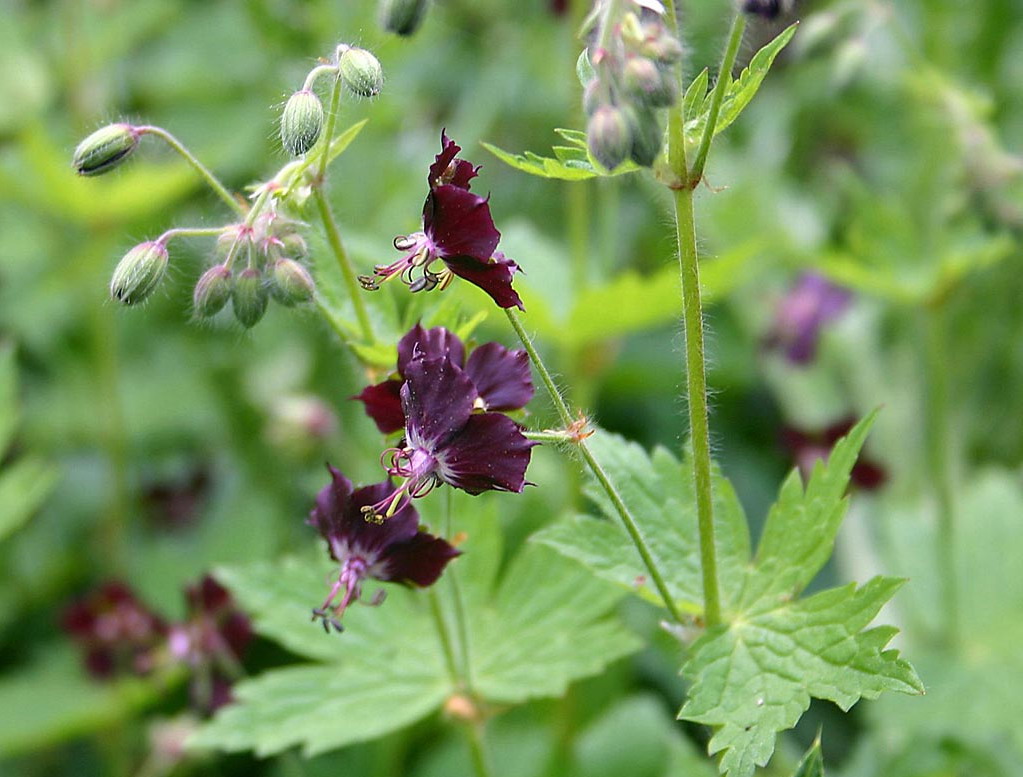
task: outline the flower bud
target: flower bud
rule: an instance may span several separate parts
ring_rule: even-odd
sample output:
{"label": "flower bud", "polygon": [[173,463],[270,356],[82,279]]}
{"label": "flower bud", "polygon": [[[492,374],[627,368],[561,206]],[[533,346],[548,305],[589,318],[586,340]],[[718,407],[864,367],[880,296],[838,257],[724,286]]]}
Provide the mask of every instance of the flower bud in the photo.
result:
{"label": "flower bud", "polygon": [[669,74],[664,73],[650,59],[643,57],[631,57],[625,66],[623,77],[625,88],[629,95],[644,106],[655,108],[671,106],[675,102],[676,96],[673,80]]}
{"label": "flower bud", "polygon": [[380,0],[380,23],[385,30],[403,36],[410,36],[417,30],[425,14],[428,0]]}
{"label": "flower bud", "polygon": [[225,306],[232,293],[231,271],[225,265],[215,265],[207,270],[199,279],[195,287],[193,297],[193,306],[197,315],[204,318],[212,317]]}
{"label": "flower bud", "polygon": [[583,94],[583,105],[584,111],[587,116],[592,116],[604,103],[602,92],[601,82],[595,78],[586,85]]}
{"label": "flower bud", "polygon": [[310,300],[314,294],[315,285],[310,273],[298,262],[289,258],[277,259],[273,266],[271,278],[270,291],[275,300],[284,305],[290,307]]}
{"label": "flower bud", "polygon": [[309,151],[315,144],[320,135],[324,121],[324,110],[320,99],[310,90],[304,89],[294,93],[287,102],[281,116],[280,134],[282,145],[290,155],[299,156]]}
{"label": "flower bud", "polygon": [[232,292],[232,304],[235,317],[245,328],[251,328],[264,316],[268,301],[268,295],[261,275],[257,269],[249,267],[242,271],[236,278]]}
{"label": "flower bud", "polygon": [[164,244],[157,241],[148,241],[131,248],[121,260],[115,269],[110,284],[110,296],[127,305],[134,305],[146,299],[161,281],[168,265],[168,253]]}
{"label": "flower bud", "polygon": [[631,133],[631,146],[628,153],[633,162],[644,167],[651,167],[659,155],[663,142],[663,130],[656,114],[653,110],[645,108],[631,108],[626,113]]}
{"label": "flower bud", "polygon": [[371,97],[378,95],[383,87],[383,73],[380,63],[374,55],[365,49],[346,46],[340,46],[338,52],[338,65],[340,76],[346,87],[356,96]]}
{"label": "flower bud", "polygon": [[674,64],[682,58],[684,52],[681,43],[667,31],[662,24],[645,24],[645,40],[638,50],[642,55],[651,57],[664,64]]}
{"label": "flower bud", "polygon": [[587,136],[589,152],[597,162],[610,171],[620,165],[628,155],[631,144],[631,136],[628,122],[622,111],[615,107],[606,105],[599,108],[592,116],[587,126]]}
{"label": "flower bud", "polygon": [[84,139],[76,148],[73,155],[73,166],[78,175],[89,176],[100,175],[117,166],[133,152],[139,143],[140,133],[135,127],[124,123],[117,123],[101,128]]}

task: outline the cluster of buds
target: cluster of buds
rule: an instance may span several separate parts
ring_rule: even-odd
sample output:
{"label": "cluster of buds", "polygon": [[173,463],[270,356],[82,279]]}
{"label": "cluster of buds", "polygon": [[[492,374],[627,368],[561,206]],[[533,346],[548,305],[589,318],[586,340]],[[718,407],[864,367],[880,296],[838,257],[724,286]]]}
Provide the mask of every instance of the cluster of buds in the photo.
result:
{"label": "cluster of buds", "polygon": [[608,170],[612,170],[628,159],[641,166],[652,166],[663,146],[663,124],[657,110],[669,107],[678,99],[678,82],[673,70],[683,54],[681,45],[666,27],[662,17],[664,9],[657,0],[630,0],[624,3],[600,3],[590,18],[598,36],[582,56],[580,72],[584,87],[583,106],[588,117],[587,134],[589,151],[593,158]]}
{"label": "cluster of buds", "polygon": [[291,156],[301,156],[313,148],[320,136],[325,122],[324,106],[314,90],[315,82],[322,76],[328,75],[341,82],[351,95],[357,97],[376,97],[383,87],[383,72],[379,61],[372,53],[364,49],[343,44],[336,48],[333,59],[329,64],[321,64],[311,70],[308,74],[302,88],[292,94],[287,101],[281,115],[280,136],[283,147]]}
{"label": "cluster of buds", "polygon": [[[281,217],[273,207],[253,220],[253,224],[237,223],[225,227],[218,238],[218,254],[224,258],[205,271],[198,280],[193,293],[193,308],[199,318],[213,317],[231,301],[233,314],[242,327],[251,328],[263,317],[271,298],[284,306],[291,307],[312,300],[315,289],[313,278],[300,261],[306,254],[306,243],[298,232],[298,222]],[[236,271],[233,266],[241,257],[244,268]]]}

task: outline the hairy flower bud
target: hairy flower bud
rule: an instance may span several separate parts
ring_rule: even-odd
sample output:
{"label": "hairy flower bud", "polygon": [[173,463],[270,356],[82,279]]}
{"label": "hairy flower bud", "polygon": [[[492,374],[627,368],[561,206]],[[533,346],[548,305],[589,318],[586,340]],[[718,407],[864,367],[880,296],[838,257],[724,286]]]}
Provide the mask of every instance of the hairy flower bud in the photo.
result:
{"label": "hairy flower bud", "polygon": [[156,241],[148,241],[131,248],[121,260],[115,269],[110,284],[110,296],[127,305],[134,305],[146,299],[161,281],[168,265],[168,252],[163,243]]}
{"label": "hairy flower bud", "polygon": [[324,121],[324,110],[320,99],[310,90],[304,89],[294,93],[287,102],[281,116],[280,133],[282,145],[288,153],[294,156],[305,154],[314,146],[321,133]]}
{"label": "hairy flower bud", "polygon": [[644,57],[631,57],[624,68],[623,79],[625,88],[629,95],[643,105],[654,108],[671,106],[676,100],[675,86],[670,74],[665,73],[652,61]]}
{"label": "hairy flower bud", "polygon": [[654,110],[643,108],[634,108],[627,110],[626,114],[631,132],[631,146],[628,153],[633,162],[644,167],[651,167],[659,155],[663,142],[663,129]]}
{"label": "hairy flower bud", "polygon": [[232,292],[232,299],[233,311],[236,318],[244,327],[251,328],[264,316],[268,301],[268,296],[261,274],[254,268],[246,268],[236,278]]}
{"label": "hairy flower bud", "polygon": [[281,258],[274,263],[271,276],[270,292],[276,301],[286,306],[293,306],[310,300],[314,294],[315,285],[310,273],[299,263],[293,259],[287,258]]}
{"label": "hairy flower bud", "polygon": [[425,14],[427,6],[427,0],[380,0],[380,23],[385,30],[403,36],[410,36],[417,30]]}
{"label": "hairy flower bud", "polygon": [[605,105],[596,110],[587,126],[587,136],[589,152],[597,162],[608,170],[612,170],[620,165],[628,155],[631,144],[631,135],[628,122],[622,111],[616,107]]}
{"label": "hairy flower bud", "polygon": [[84,139],[76,148],[73,155],[73,166],[78,175],[89,176],[100,175],[117,166],[133,152],[139,143],[140,133],[135,127],[124,123],[117,123],[101,128]]}
{"label": "hairy flower bud", "polygon": [[651,57],[664,64],[674,64],[682,58],[684,52],[681,43],[667,31],[661,22],[644,24],[644,40],[638,49],[642,55]]}
{"label": "hairy flower bud", "polygon": [[378,95],[383,87],[383,74],[381,64],[374,55],[365,49],[347,46],[341,46],[338,50],[338,65],[340,76],[346,87],[356,96],[371,97]]}
{"label": "hairy flower bud", "polygon": [[225,265],[215,265],[204,272],[200,277],[195,287],[193,297],[193,306],[197,315],[204,318],[212,317],[222,309],[230,298],[232,293],[232,279],[231,272]]}

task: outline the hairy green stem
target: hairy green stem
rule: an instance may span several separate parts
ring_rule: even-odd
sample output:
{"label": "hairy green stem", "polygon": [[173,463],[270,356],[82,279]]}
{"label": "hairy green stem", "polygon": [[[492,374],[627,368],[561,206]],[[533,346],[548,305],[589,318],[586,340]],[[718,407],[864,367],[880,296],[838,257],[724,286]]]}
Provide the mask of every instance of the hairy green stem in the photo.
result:
{"label": "hairy green stem", "polygon": [[324,225],[329,243],[345,282],[364,338],[368,345],[376,342],[372,324],[362,296],[362,289],[341,238],[340,232],[325,194],[320,186],[316,186],[312,192],[322,221]]}
{"label": "hairy green stem", "polygon": [[952,478],[951,455],[951,439],[949,425],[950,410],[948,376],[950,368],[945,337],[943,308],[938,303],[925,310],[927,381],[926,414],[927,458],[930,480],[933,485],[937,509],[937,540],[936,549],[942,601],[945,612],[945,639],[948,645],[955,646],[959,638],[959,607],[958,603],[955,543],[955,513]]}
{"label": "hairy green stem", "polygon": [[704,619],[708,628],[721,622],[721,610],[714,529],[705,351],[698,259],[695,230],[693,189],[684,188],[675,191],[676,234],[678,245],[683,307],[683,324],[685,340],[687,392],[691,441],[693,454],[694,474],[704,600]]}
{"label": "hairy green stem", "polygon": [[149,125],[135,128],[141,133],[154,135],[160,138],[178,153],[193,167],[220,198],[234,211],[239,215],[244,217],[247,212],[246,207],[234,197],[212,172],[207,168],[176,138],[170,133],[161,127]]}
{"label": "hairy green stem", "polygon": [[191,237],[218,236],[224,232],[224,227],[216,227],[212,228],[173,228],[168,230],[161,234],[157,241],[165,244],[172,239],[183,237]]}
{"label": "hairy green stem", "polygon": [[[336,65],[319,65],[311,70],[307,75],[303,85],[302,89],[306,91],[311,91],[316,81],[319,77],[328,73],[332,73],[336,75],[338,73],[338,69]],[[335,85],[338,83],[335,80]]]}
{"label": "hairy green stem", "polygon": [[714,89],[712,93],[708,117],[696,156],[688,176],[688,187],[691,189],[696,187],[702,179],[711,143],[715,133],[717,121],[724,96],[731,81],[731,75],[745,28],[745,16],[740,10],[733,18],[725,53],[721,63]]}
{"label": "hairy green stem", "polygon": [[[685,619],[679,610],[654,559],[634,517],[603,468],[595,458],[584,440],[578,439],[576,444],[584,460],[611,501],[634,545],[639,553],[655,587],[672,617],[677,623],[686,623]],[[516,311],[512,309],[505,309],[507,317],[545,385],[561,421],[567,428],[575,421],[561,393],[524,329]]]}
{"label": "hairy green stem", "polygon": [[321,188],[330,159],[330,149],[334,134],[339,108],[342,85],[339,71],[335,76],[327,117],[325,130],[321,142],[323,146],[317,178],[318,184],[316,188]]}

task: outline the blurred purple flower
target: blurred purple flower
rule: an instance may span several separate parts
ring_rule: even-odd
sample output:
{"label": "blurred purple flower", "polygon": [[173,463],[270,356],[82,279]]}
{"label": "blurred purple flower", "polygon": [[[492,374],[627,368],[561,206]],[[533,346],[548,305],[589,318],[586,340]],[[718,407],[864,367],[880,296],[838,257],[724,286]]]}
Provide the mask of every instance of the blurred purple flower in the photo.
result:
{"label": "blurred purple flower", "polygon": [[815,357],[821,329],[825,324],[838,318],[850,304],[852,296],[849,291],[832,283],[822,275],[810,272],[802,275],[780,302],[776,310],[774,324],[766,342],[768,347],[782,349],[790,362],[802,365],[812,362]]}
{"label": "blurred purple flower", "polygon": [[127,585],[120,581],[110,581],[66,608],[62,617],[62,628],[83,649],[83,661],[86,668],[94,677],[105,679],[124,673],[143,675],[150,673],[156,667],[158,654],[165,643],[167,628],[164,622],[141,603]]}
{"label": "blurred purple flower", "polygon": [[395,490],[362,511],[376,520],[386,520],[411,500],[426,495],[436,484],[445,483],[474,495],[490,490],[521,492],[526,483],[524,477],[534,443],[526,439],[516,423],[500,412],[474,412],[479,395],[473,379],[447,355],[428,358],[416,356],[405,366],[405,380],[400,393],[405,422],[405,437],[400,446],[389,450],[388,474],[403,480]]}
{"label": "blurred purple flower", "polygon": [[[429,169],[428,182],[430,189],[423,209],[423,231],[395,238],[395,249],[406,252],[403,258],[389,265],[376,265],[373,276],[359,276],[364,289],[379,289],[379,283],[397,275],[414,292],[446,287],[456,275],[478,286],[491,296],[500,307],[523,307],[520,299],[510,283],[519,266],[496,250],[500,238],[489,209],[488,199],[470,192],[470,181],[477,175],[478,167],[456,157],[461,148],[442,132],[442,149]],[[439,261],[444,267],[437,269]]]}
{"label": "blurred purple flower", "polygon": [[[809,479],[815,463],[819,460],[827,460],[834,445],[850,432],[858,419],[850,416],[842,419],[821,430],[800,430],[787,426],[782,429],[782,443],[789,450],[805,484]],[[877,490],[887,481],[887,472],[882,465],[866,457],[862,453],[851,471],[851,484],[865,490]]]}
{"label": "blurred purple flower", "polygon": [[198,521],[212,489],[212,478],[209,465],[203,462],[198,462],[192,466],[190,470],[178,478],[155,481],[143,489],[141,498],[149,520],[155,528],[172,532],[185,530],[194,526]]}
{"label": "blurred purple flower", "polygon": [[171,655],[188,666],[191,673],[190,692],[194,706],[202,713],[209,714],[231,701],[231,683],[242,675],[240,663],[252,636],[249,618],[237,608],[229,592],[212,577],[206,574],[198,584],[188,586],[185,591],[187,610],[186,621],[171,626],[168,642]]}
{"label": "blurred purple flower", "polygon": [[466,360],[465,347],[458,337],[443,327],[425,330],[418,324],[399,341],[397,367],[398,379],[391,379],[368,387],[355,398],[363,402],[367,413],[374,421],[382,433],[387,434],[404,428],[406,419],[402,408],[400,391],[405,379],[407,368],[414,358],[434,358],[447,356],[453,364],[462,369],[472,382],[475,390],[473,409],[488,411],[505,411],[521,409],[531,400],[534,391],[527,354],[523,349],[510,350],[493,341],[475,348]]}
{"label": "blurred purple flower", "polygon": [[419,515],[408,502],[394,510],[386,521],[379,523],[367,519],[367,507],[382,501],[394,488],[389,481],[353,490],[353,485],[340,471],[328,465],[332,480],[317,496],[309,521],[326,540],[331,557],[341,564],[338,577],[324,603],[313,611],[313,617],[322,619],[325,630],[332,626],[338,631],[342,630],[341,619],[350,602],[360,600],[363,581],[368,578],[420,587],[429,586],[439,578],[445,565],[460,552],[443,539],[419,530]]}

